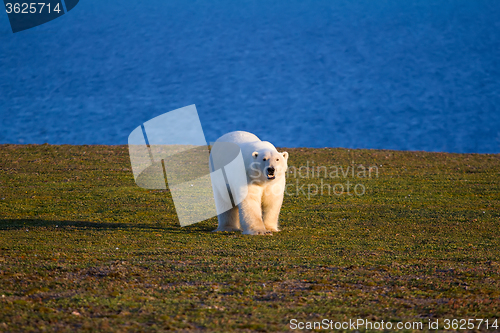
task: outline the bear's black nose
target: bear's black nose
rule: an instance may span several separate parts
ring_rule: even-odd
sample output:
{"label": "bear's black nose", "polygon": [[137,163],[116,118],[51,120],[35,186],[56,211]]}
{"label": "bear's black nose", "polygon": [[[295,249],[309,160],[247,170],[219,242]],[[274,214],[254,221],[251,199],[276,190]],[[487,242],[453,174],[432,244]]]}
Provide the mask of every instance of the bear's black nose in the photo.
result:
{"label": "bear's black nose", "polygon": [[272,175],[270,176],[274,175],[275,169],[274,167],[270,167],[266,170],[268,171],[268,175]]}

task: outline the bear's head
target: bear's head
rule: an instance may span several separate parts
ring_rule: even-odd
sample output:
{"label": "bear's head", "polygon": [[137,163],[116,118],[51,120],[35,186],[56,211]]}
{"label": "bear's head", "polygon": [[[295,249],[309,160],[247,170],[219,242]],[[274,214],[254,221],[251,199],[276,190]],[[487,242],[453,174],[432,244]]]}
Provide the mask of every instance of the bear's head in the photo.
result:
{"label": "bear's head", "polygon": [[272,181],[279,179],[284,178],[287,168],[287,162],[289,154],[285,152],[280,153],[273,147],[264,147],[261,149],[255,150],[252,154],[252,162],[250,166],[249,175],[252,181],[256,183],[260,183]]}

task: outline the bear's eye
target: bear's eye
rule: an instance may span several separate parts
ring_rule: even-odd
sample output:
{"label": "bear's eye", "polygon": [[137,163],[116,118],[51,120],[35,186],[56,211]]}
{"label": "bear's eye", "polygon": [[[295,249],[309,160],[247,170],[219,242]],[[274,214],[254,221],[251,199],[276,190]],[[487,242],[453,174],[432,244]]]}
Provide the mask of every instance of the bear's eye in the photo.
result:
{"label": "bear's eye", "polygon": [[266,161],[266,158],[263,158],[263,161]]}
{"label": "bear's eye", "polygon": [[277,158],[276,161],[279,161],[279,158]]}

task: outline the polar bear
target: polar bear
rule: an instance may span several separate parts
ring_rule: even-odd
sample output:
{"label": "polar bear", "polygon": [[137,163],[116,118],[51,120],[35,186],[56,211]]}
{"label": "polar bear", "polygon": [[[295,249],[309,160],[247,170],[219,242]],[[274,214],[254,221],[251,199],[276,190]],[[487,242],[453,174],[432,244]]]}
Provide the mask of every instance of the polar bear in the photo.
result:
{"label": "polar bear", "polygon": [[[287,161],[289,156],[287,152],[279,153],[271,143],[259,139],[256,135],[242,131],[236,131],[225,134],[216,141],[215,148],[218,142],[226,142],[238,145],[243,157],[247,180],[247,194],[244,200],[237,205],[223,213],[218,215],[218,228],[213,232],[222,231],[235,231],[242,230],[243,234],[256,235],[266,235],[278,231],[278,218],[284,195],[286,179]],[[214,196],[217,209],[228,204],[222,196],[214,191]]]}

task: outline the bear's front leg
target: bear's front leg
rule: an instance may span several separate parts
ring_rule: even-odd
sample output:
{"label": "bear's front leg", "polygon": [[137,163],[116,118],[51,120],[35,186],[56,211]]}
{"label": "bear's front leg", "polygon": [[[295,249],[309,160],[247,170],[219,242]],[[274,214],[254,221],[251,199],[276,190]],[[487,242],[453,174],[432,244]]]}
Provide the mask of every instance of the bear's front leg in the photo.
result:
{"label": "bear's front leg", "polygon": [[282,202],[272,202],[265,204],[263,207],[263,221],[266,229],[272,232],[276,232],[280,231],[278,227],[279,215],[282,204]]}
{"label": "bear's front leg", "polygon": [[246,198],[238,205],[239,209],[240,219],[240,224],[244,234],[255,235],[262,235],[271,234],[270,230],[267,230],[262,219],[262,213],[261,204],[262,192],[257,189],[250,190],[250,187]]}
{"label": "bear's front leg", "polygon": [[263,194],[262,204],[263,214],[263,221],[265,226],[267,230],[274,232],[280,231],[278,227],[279,217],[280,210],[282,205],[284,193],[284,182],[278,183],[271,186],[267,187]]}

